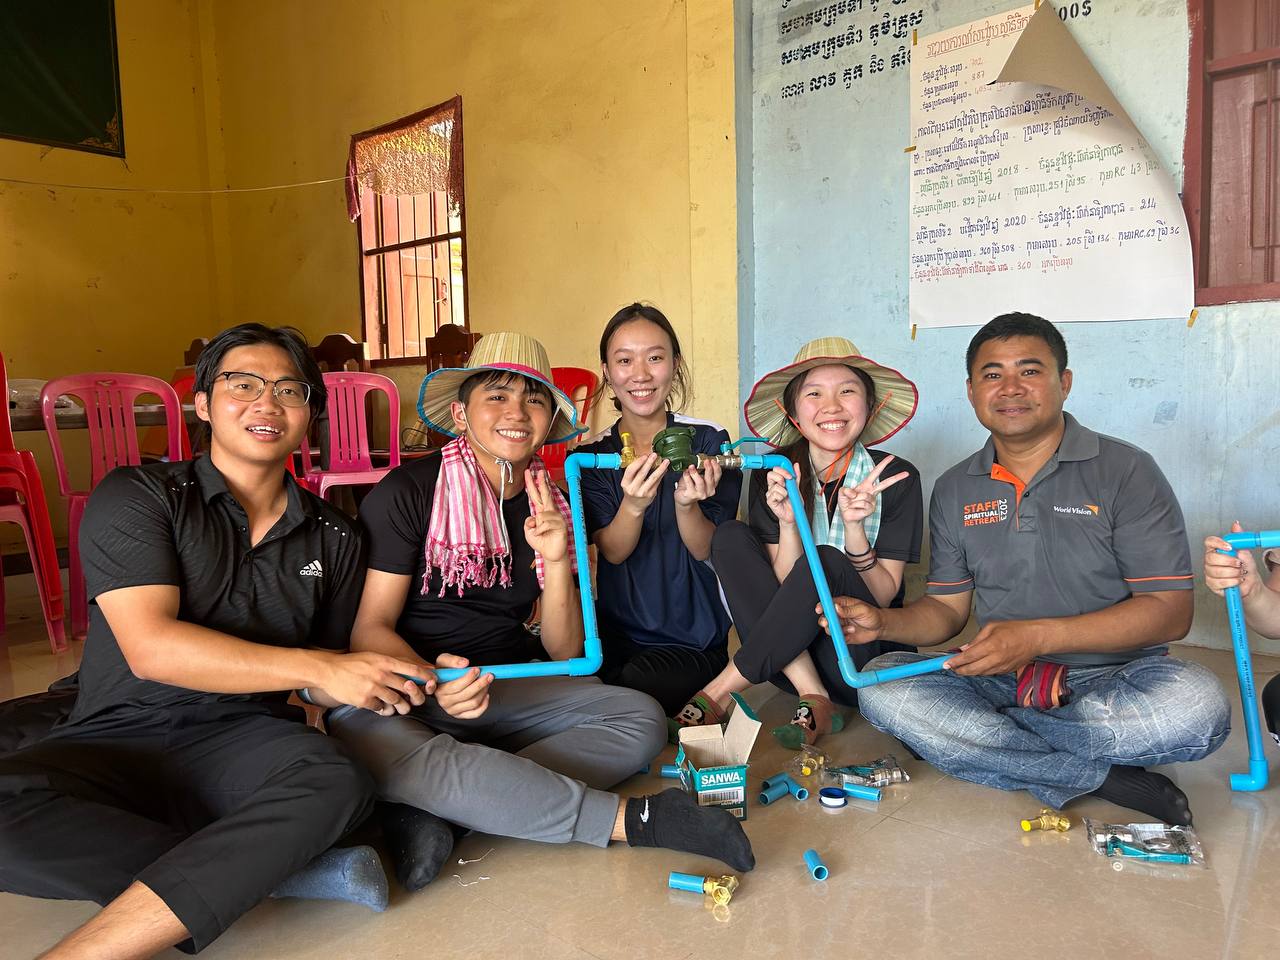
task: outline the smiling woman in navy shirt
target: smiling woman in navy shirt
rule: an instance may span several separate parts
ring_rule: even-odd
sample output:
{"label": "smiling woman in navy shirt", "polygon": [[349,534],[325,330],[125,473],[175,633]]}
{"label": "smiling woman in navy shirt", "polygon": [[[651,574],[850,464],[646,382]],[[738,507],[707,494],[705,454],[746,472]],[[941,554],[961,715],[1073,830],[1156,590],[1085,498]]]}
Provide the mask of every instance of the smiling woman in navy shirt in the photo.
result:
{"label": "smiling woman in navy shirt", "polygon": [[711,538],[716,526],[735,517],[742,476],[713,464],[676,474],[651,449],[655,434],[672,425],[692,427],[694,452],[717,453],[729,434],[717,424],[685,417],[677,412],[689,392],[688,374],[677,337],[667,318],[656,307],[636,303],[619,310],[606,326],[599,343],[604,387],[612,391],[620,417],[607,431],[577,450],[588,453],[620,453],[622,431],[630,434],[637,459],[624,470],[583,472],[582,489],[588,532],[599,551],[597,574],[599,624],[605,659],[600,675],[604,682],[638,689],[654,697],[670,716],[726,666],[729,621],[709,559]]}

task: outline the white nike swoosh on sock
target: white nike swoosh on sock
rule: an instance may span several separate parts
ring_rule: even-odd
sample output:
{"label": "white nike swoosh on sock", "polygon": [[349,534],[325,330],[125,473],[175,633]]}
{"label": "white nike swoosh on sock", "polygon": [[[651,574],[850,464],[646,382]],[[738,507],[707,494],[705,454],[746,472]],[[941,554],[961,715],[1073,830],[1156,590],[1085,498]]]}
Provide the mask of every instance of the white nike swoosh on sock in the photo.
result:
{"label": "white nike swoosh on sock", "polygon": [[647,797],[645,799],[644,807],[640,816],[641,822],[647,824],[649,817],[649,801]]}

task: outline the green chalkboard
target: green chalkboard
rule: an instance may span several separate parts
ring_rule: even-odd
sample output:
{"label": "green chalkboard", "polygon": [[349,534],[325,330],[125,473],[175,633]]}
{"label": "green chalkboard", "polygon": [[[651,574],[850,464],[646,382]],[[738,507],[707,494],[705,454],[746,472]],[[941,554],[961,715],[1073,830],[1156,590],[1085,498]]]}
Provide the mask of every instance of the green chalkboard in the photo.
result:
{"label": "green chalkboard", "polygon": [[5,0],[0,3],[0,137],[125,157],[114,9],[114,0]]}

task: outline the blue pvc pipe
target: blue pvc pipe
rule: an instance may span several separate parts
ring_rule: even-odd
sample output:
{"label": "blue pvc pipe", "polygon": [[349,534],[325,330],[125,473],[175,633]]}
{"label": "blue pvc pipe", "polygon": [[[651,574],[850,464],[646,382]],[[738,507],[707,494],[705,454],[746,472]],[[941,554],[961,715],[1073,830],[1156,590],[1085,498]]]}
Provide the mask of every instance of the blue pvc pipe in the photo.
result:
{"label": "blue pvc pipe", "polygon": [[807,799],[809,795],[809,791],[803,786],[798,783],[788,774],[783,774],[784,779],[783,783],[787,788],[792,797],[799,801],[803,801]]}
{"label": "blue pvc pipe", "polygon": [[662,764],[660,771],[660,777],[670,779],[680,779],[681,775],[679,766],[675,764]]}
{"label": "blue pvc pipe", "polygon": [[668,882],[668,888],[693,892],[701,894],[704,889],[704,876],[674,872],[670,872]]}
{"label": "blue pvc pipe", "polygon": [[844,784],[841,789],[849,796],[858,799],[866,800],[874,802],[879,802],[883,791],[879,788],[854,784]]}
{"label": "blue pvc pipe", "polygon": [[[582,657],[559,661],[481,666],[481,674],[491,674],[497,679],[568,675],[581,676],[597,673],[603,660],[591,586],[581,489],[581,470],[586,469],[620,469],[621,455],[572,453],[565,460],[565,477],[569,492],[579,584],[579,596],[584,626],[584,652]],[[858,671],[844,640],[834,603],[808,522],[797,522],[796,526],[829,629],[843,680],[855,689],[942,669],[946,657],[938,656],[916,662],[878,670]],[[742,469],[768,469],[779,467],[790,472],[794,466],[778,454],[741,454]],[[803,501],[795,481],[791,479],[785,483],[796,518],[806,518]],[[438,682],[447,682],[463,675],[468,668],[446,668],[435,671]]]}
{"label": "blue pvc pipe", "polygon": [[[1233,791],[1250,792],[1266,789],[1269,777],[1268,763],[1263,751],[1263,741],[1246,626],[1239,587],[1231,587],[1224,591],[1237,670],[1249,755],[1249,772],[1244,774],[1230,773],[1230,786]],[[1234,557],[1240,549],[1268,549],[1280,547],[1280,531],[1226,533],[1222,537],[1233,549],[1217,551]]]}
{"label": "blue pvc pipe", "polygon": [[762,789],[768,788],[775,784],[784,783],[790,776],[784,771],[775,774],[767,778],[762,781]]}
{"label": "blue pvc pipe", "polygon": [[803,858],[813,880],[822,881],[826,880],[829,874],[828,868],[824,865],[818,853],[812,849],[804,851]]}
{"label": "blue pvc pipe", "polygon": [[758,798],[761,805],[768,805],[783,797],[788,796],[790,791],[785,783],[777,781],[764,787]]}
{"label": "blue pvc pipe", "polygon": [[[790,502],[797,521],[796,526],[812,575],[822,609],[827,621],[842,677],[849,686],[858,689],[893,680],[941,670],[947,659],[942,655],[915,662],[878,670],[858,671],[845,642],[828,583],[816,547],[801,495],[794,480],[787,480],[786,487]],[[777,467],[793,473],[794,467],[784,456],[776,454],[741,454],[743,469],[769,469]]]}
{"label": "blue pvc pipe", "polygon": [[[617,454],[598,454],[572,453],[566,458],[564,470],[569,493],[574,539],[574,547],[579,585],[579,598],[584,627],[583,656],[559,661],[482,666],[481,674],[491,674],[497,679],[555,676],[587,676],[598,672],[603,660],[602,647],[598,632],[587,551],[588,540],[585,528],[581,488],[581,469],[619,469],[621,457]],[[447,668],[436,671],[437,680],[442,683],[457,678],[467,671],[462,668]]]}

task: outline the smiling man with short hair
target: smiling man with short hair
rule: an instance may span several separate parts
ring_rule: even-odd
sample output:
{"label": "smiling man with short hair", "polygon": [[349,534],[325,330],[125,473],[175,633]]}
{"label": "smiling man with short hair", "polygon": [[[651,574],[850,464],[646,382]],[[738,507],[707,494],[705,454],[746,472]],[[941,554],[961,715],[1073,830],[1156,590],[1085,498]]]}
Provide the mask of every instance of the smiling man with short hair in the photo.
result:
{"label": "smiling man with short hair", "polygon": [[[894,735],[939,769],[957,777],[1008,790],[1025,789],[1055,808],[1088,793],[1177,825],[1192,822],[1187,798],[1168,778],[1145,767],[1202,758],[1217,749],[1229,735],[1229,709],[1217,679],[1202,666],[1168,656],[1166,645],[1186,636],[1192,617],[1192,568],[1182,513],[1171,488],[1149,454],[1123,441],[1092,432],[1062,410],[1073,383],[1062,334],[1043,318],[1017,313],[996,317],[975,335],[967,351],[968,396],[977,417],[991,434],[984,448],[943,474],[934,488],[930,510],[930,569],[926,596],[899,610],[880,610],[844,597],[836,601],[846,639],[853,644],[883,639],[924,647],[945,643],[965,629],[974,598],[980,630],[949,662],[946,670],[865,688],[858,698],[863,715],[876,727]],[[867,670],[918,660],[922,654],[889,653],[869,663]]]}
{"label": "smiling man with short hair", "polygon": [[37,743],[0,757],[0,889],[29,896],[95,901],[105,909],[47,953],[46,957],[144,958],[172,945],[198,952],[268,894],[343,898],[385,907],[386,882],[373,850],[332,851],[294,875],[368,815],[374,784],[338,743],[302,723],[302,711],[285,703],[290,690],[314,686],[331,702],[402,711],[423,697],[403,676],[423,668],[418,658],[345,653],[363,584],[364,556],[359,530],[345,516],[298,486],[284,468],[311,421],[325,406],[325,384],[299,332],[245,323],[219,334],[203,351],[196,368],[195,411],[211,428],[210,454],[197,460],[116,469],[94,489],[81,528],[80,545],[91,607],[77,699],[70,717]]}

